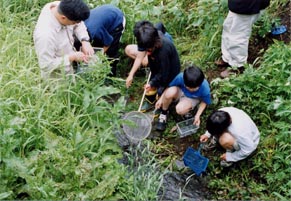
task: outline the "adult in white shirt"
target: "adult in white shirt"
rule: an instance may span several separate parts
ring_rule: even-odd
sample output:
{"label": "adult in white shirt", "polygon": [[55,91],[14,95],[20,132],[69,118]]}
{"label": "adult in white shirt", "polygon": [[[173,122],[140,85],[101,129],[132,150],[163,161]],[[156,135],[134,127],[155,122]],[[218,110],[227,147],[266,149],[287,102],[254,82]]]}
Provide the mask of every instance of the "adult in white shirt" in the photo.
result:
{"label": "adult in white shirt", "polygon": [[[66,75],[75,73],[72,66],[73,62],[88,62],[90,56],[94,55],[94,51],[89,41],[89,36],[86,27],[83,22],[90,16],[90,10],[86,4],[81,0],[60,0],[62,1],[57,1],[46,4],[42,10],[39,17],[34,31],[33,38],[36,52],[41,72],[41,77],[45,80],[49,78],[59,78],[65,73]],[[74,47],[74,37],[83,42],[82,45],[81,51],[77,51]]]}
{"label": "adult in white shirt", "polygon": [[233,162],[236,162],[244,159],[254,152],[258,145],[260,137],[259,131],[257,127],[251,118],[243,111],[239,109],[232,107],[225,107],[215,111],[208,117],[206,125],[207,132],[200,136],[200,141],[205,142],[213,135],[218,141],[221,146],[226,149],[226,153],[225,153],[220,156],[221,161],[221,165],[226,167],[232,165]]}

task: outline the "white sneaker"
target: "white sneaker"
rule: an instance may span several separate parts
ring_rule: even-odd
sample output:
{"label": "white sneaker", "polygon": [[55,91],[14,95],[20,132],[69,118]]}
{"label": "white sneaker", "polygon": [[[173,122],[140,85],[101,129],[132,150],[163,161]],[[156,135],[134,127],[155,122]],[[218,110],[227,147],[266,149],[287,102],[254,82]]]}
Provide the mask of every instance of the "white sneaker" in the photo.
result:
{"label": "white sneaker", "polygon": [[156,126],[156,130],[160,131],[164,131],[166,129],[167,121],[167,115],[161,114],[160,115]]}

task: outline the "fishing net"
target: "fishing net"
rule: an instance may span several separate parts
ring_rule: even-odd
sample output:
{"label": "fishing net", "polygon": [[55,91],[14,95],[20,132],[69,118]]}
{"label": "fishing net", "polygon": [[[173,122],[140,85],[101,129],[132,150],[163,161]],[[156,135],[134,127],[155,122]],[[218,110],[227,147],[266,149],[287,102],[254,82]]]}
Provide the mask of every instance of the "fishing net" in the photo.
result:
{"label": "fishing net", "polygon": [[191,147],[188,147],[184,155],[183,156],[183,160],[185,165],[189,167],[190,169],[194,171],[197,176],[200,176],[202,172],[203,172],[206,170],[209,160],[209,159],[201,155],[200,152],[201,147],[200,145],[198,150],[199,151],[197,151]]}
{"label": "fishing net", "polygon": [[137,143],[148,137],[151,131],[152,127],[152,119],[147,115],[141,112],[135,111],[127,113],[124,117],[124,123],[122,124],[123,130],[128,138],[132,143]]}

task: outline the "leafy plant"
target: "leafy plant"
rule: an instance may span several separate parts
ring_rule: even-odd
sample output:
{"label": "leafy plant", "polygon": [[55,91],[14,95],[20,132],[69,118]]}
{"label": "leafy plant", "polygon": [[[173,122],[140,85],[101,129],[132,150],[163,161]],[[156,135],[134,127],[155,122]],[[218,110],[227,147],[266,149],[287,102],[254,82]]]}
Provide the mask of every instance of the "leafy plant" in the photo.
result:
{"label": "leafy plant", "polygon": [[[98,200],[150,200],[157,199],[157,191],[160,186],[163,172],[172,162],[176,158],[170,146],[152,143],[145,149],[137,150],[136,155],[128,155],[128,164],[119,163],[123,153],[116,141],[113,131],[119,126],[121,114],[124,110],[124,80],[116,78],[110,88],[104,85],[109,69],[109,64],[103,61],[93,66],[91,74],[77,76],[77,84],[71,81],[45,83],[41,79],[32,41],[32,33],[40,10],[48,0],[20,1],[9,1],[5,0],[0,3],[0,89],[0,199],[63,199]],[[218,158],[214,158],[210,166],[210,186],[214,199],[258,199],[262,200],[277,199],[287,200],[291,195],[290,191],[291,183],[288,179],[290,174],[290,124],[290,73],[290,46],[276,41],[258,61],[261,67],[257,69],[250,64],[243,75],[222,81],[218,79],[211,83],[213,93],[214,103],[202,118],[205,118],[211,109],[229,105],[236,106],[249,113],[258,125],[261,132],[261,141],[257,151],[253,157],[241,163],[238,168],[225,173],[216,163]],[[142,19],[147,19],[153,22],[162,21],[174,38],[174,42],[181,56],[181,64],[194,63],[206,71],[213,68],[212,61],[220,55],[220,37],[223,20],[227,11],[227,0],[215,1],[206,0],[184,1],[128,0],[122,1],[114,0],[91,1],[87,1],[91,8],[106,3],[111,3],[123,9],[127,19],[127,26],[122,39],[123,45],[135,42],[132,32],[135,22]],[[262,28],[259,34],[264,35],[272,23],[277,23],[275,16],[279,7],[287,4],[288,0],[280,1],[271,1],[271,5],[266,14],[257,25]],[[139,94],[144,79],[141,78],[128,93]],[[119,63],[121,70],[127,66],[125,58]],[[169,152],[169,157],[160,157],[165,151]],[[132,103],[126,110],[138,108]],[[121,94],[121,98],[111,98],[117,94]],[[151,154],[149,150],[154,151],[156,155]],[[135,97],[135,101],[140,99]]]}

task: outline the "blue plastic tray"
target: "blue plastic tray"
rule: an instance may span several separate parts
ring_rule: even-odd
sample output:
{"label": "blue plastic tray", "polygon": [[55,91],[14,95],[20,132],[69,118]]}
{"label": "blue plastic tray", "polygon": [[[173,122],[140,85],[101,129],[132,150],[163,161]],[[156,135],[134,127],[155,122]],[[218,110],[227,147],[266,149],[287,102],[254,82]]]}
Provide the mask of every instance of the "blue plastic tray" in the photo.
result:
{"label": "blue plastic tray", "polygon": [[209,162],[209,159],[205,157],[200,154],[199,149],[198,151],[192,148],[193,147],[188,147],[186,151],[183,156],[183,159],[185,166],[189,167],[190,169],[194,171],[197,176],[200,176],[202,172],[204,172],[206,169]]}

